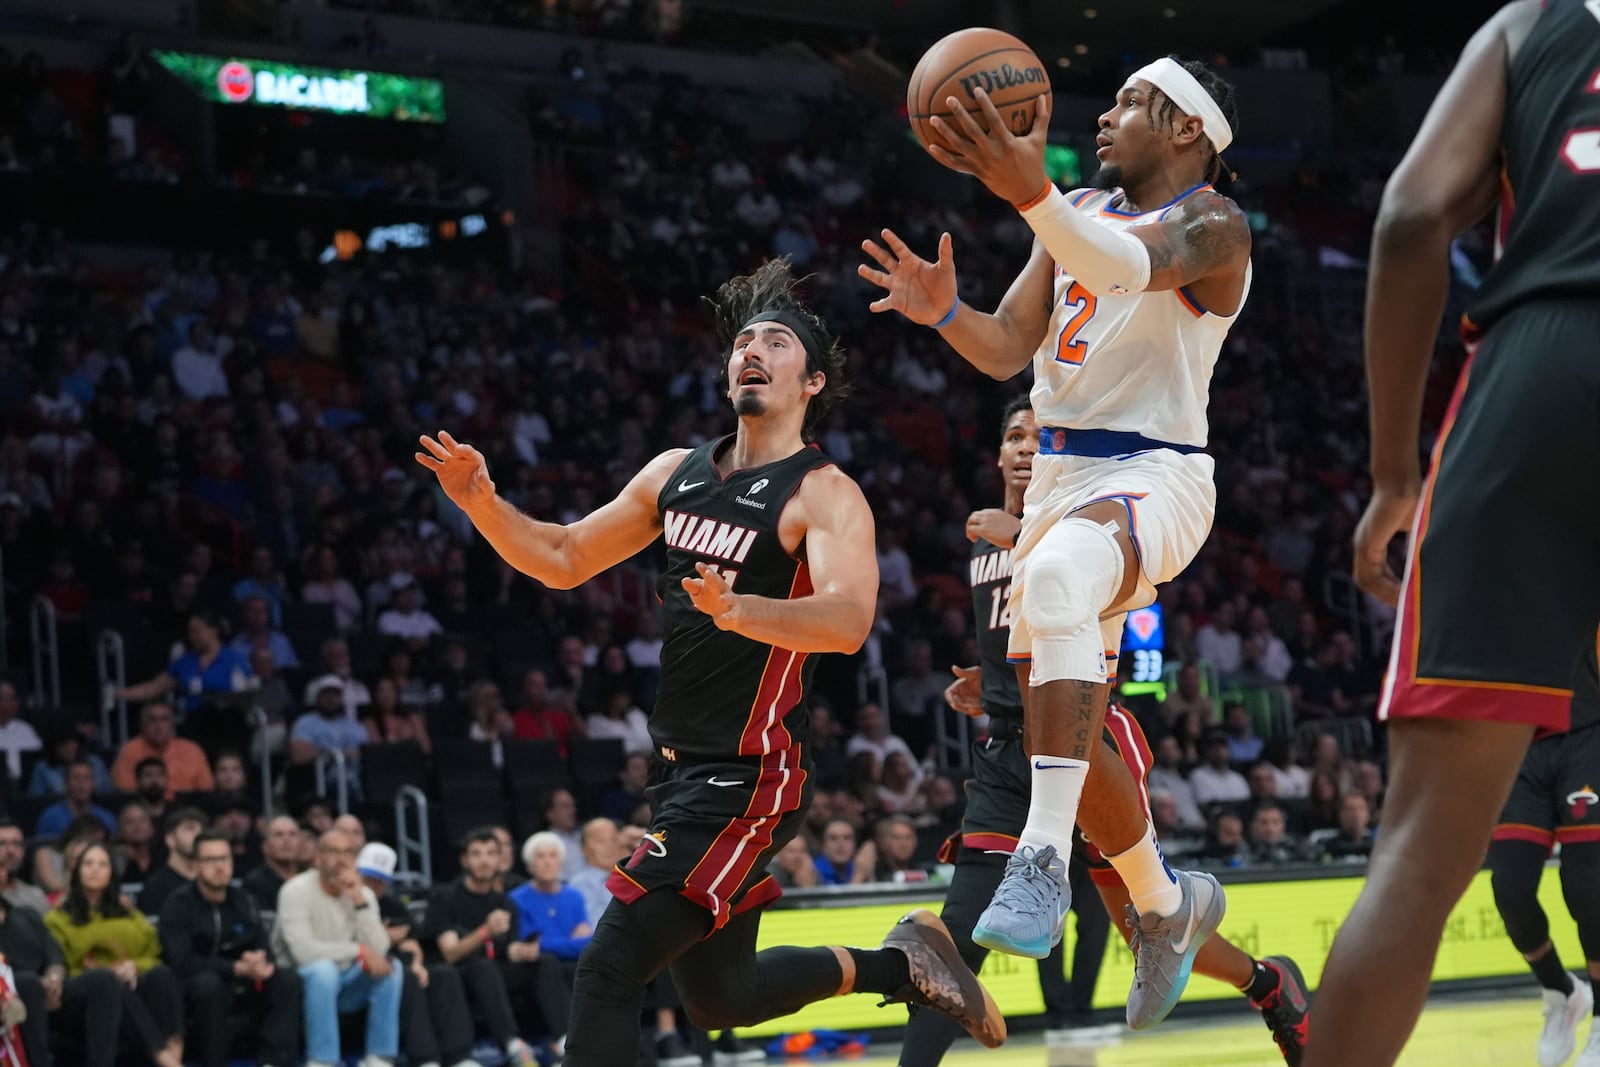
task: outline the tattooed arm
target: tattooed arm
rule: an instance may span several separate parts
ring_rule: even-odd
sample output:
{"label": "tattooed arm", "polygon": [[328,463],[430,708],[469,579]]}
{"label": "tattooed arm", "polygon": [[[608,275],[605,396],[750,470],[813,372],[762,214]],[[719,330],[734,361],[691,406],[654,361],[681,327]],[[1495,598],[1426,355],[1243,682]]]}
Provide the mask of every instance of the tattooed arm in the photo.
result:
{"label": "tattooed arm", "polygon": [[1232,200],[1208,190],[1189,197],[1175,215],[1159,223],[1127,230],[1146,246],[1150,259],[1150,279],[1146,289],[1150,291],[1172,290],[1204,281],[1242,280],[1251,249],[1251,235],[1245,215]]}

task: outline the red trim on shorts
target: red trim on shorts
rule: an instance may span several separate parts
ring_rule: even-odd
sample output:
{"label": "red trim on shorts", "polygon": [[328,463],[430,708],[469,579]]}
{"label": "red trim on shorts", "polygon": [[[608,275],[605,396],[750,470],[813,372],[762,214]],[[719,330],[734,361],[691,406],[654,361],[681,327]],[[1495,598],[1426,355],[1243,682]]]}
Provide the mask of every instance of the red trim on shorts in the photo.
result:
{"label": "red trim on shorts", "polygon": [[1089,874],[1092,882],[1098,886],[1113,887],[1119,887],[1125,885],[1120,875],[1113,867],[1108,867],[1090,867]]}
{"label": "red trim on shorts", "polygon": [[[738,751],[740,755],[764,755],[788,748],[794,742],[783,723],[783,716],[800,701],[802,693],[803,669],[809,654],[772,646],[740,739]],[[792,600],[813,594],[808,566],[800,561],[787,598]]]}
{"label": "red trim on shorts", "polygon": [[1524,841],[1550,848],[1556,839],[1556,833],[1550,829],[1524,824],[1499,824],[1493,830],[1492,841]]}
{"label": "red trim on shorts", "polygon": [[1113,704],[1108,709],[1105,723],[1115,739],[1118,752],[1131,773],[1137,788],[1142,810],[1147,821],[1153,823],[1150,807],[1146,781],[1148,773],[1153,764],[1153,756],[1147,740],[1138,722],[1118,705]]}
{"label": "red trim on shorts", "polygon": [[961,846],[978,851],[997,851],[1009,854],[1014,852],[1020,842],[1018,837],[994,832],[973,832],[960,835]]}
{"label": "red trim on shorts", "polygon": [[954,864],[957,860],[962,843],[961,835],[957,833],[950,836],[942,842],[936,854],[937,861],[942,864]]}
{"label": "red trim on shorts", "polygon": [[1462,369],[1435,445],[1431,467],[1409,542],[1412,547],[1403,578],[1400,617],[1387,678],[1377,714],[1379,721],[1413,718],[1432,718],[1529,724],[1539,728],[1540,733],[1565,731],[1569,727],[1572,690],[1522,684],[1504,680],[1419,677],[1422,567],[1419,561],[1431,515],[1433,496],[1444,450],[1455,425],[1469,382],[1475,356],[1470,356]]}
{"label": "red trim on shorts", "polygon": [[633,880],[620,866],[614,868],[608,877],[606,883],[608,891],[625,905],[630,905],[645,895],[647,890],[635,880]]}
{"label": "red trim on shorts", "polygon": [[799,745],[770,753],[763,758],[756,784],[744,814],[731,820],[712,842],[699,862],[685,879],[682,895],[713,913],[713,929],[721,929],[731,915],[729,900],[749,876],[765,851],[771,847],[775,830],[783,815],[799,810],[807,775],[801,764]]}
{"label": "red trim on shorts", "polygon": [[737,915],[769,905],[779,899],[783,894],[782,889],[773,877],[769,875],[750,889],[733,910],[733,914]]}
{"label": "red trim on shorts", "polygon": [[1568,826],[1557,827],[1555,834],[1558,841],[1563,844],[1587,843],[1600,841],[1600,826],[1590,825]]}

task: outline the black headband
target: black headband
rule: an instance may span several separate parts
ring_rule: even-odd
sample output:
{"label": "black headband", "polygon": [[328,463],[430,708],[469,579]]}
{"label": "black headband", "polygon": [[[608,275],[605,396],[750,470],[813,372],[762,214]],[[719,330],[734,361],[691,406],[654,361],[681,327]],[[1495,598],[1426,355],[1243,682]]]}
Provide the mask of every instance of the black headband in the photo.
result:
{"label": "black headband", "polygon": [[756,323],[769,321],[778,323],[790,329],[796,336],[806,353],[808,373],[815,373],[819,368],[822,353],[814,337],[810,328],[800,314],[784,309],[764,309],[753,314],[735,336],[751,331]]}

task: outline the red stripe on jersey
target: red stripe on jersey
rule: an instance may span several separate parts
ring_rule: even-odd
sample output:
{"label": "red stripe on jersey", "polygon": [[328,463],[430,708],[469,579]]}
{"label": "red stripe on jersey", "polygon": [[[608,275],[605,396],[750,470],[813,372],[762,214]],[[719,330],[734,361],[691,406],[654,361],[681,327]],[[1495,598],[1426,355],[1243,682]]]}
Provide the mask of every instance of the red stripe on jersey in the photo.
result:
{"label": "red stripe on jersey", "polygon": [[[809,654],[774,647],[770,652],[737,749],[740,755],[762,756],[791,747],[793,740],[783,723],[783,716],[801,699],[803,669]],[[813,591],[808,568],[804,562],[799,562],[787,599],[791,600],[810,595]]]}
{"label": "red stripe on jersey", "polygon": [[1106,726],[1115,739],[1119,755],[1127,766],[1136,784],[1142,808],[1147,820],[1152,822],[1147,787],[1147,775],[1153,764],[1153,757],[1145,735],[1135,720],[1117,705],[1112,705],[1107,711]]}
{"label": "red stripe on jersey", "polygon": [[721,929],[731,915],[729,899],[743,883],[772,843],[775,830],[784,815],[799,809],[807,776],[800,764],[800,748],[796,747],[772,752],[763,758],[757,781],[744,814],[731,820],[714,840],[700,861],[686,878],[682,895],[710,911],[714,917],[714,929]]}

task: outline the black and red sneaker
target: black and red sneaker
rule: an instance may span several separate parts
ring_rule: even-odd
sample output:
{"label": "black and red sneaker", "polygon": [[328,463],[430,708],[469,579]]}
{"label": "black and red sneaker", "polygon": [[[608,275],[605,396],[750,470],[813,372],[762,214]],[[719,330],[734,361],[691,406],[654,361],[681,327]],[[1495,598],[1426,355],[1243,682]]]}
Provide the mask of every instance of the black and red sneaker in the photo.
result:
{"label": "black and red sneaker", "polygon": [[1263,958],[1262,964],[1277,973],[1280,981],[1274,990],[1259,1000],[1252,999],[1252,1004],[1261,1012],[1265,1022],[1289,1067],[1299,1067],[1307,1039],[1309,1024],[1309,1001],[1303,977],[1297,965],[1289,957],[1274,957]]}

